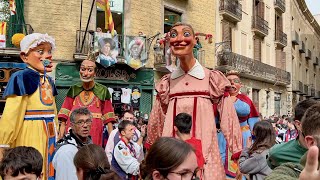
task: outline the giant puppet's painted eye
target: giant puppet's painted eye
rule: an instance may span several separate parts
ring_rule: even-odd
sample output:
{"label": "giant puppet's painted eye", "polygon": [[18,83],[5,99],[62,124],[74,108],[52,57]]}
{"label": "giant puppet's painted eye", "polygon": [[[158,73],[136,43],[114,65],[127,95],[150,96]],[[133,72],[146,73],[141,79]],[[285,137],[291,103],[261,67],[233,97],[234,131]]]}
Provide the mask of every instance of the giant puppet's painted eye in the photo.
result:
{"label": "giant puppet's painted eye", "polygon": [[189,31],[185,31],[183,35],[185,36],[183,37],[187,37],[191,36],[191,33]]}
{"label": "giant puppet's painted eye", "polygon": [[170,33],[170,37],[173,38],[177,37],[177,32],[175,31],[171,31]]}

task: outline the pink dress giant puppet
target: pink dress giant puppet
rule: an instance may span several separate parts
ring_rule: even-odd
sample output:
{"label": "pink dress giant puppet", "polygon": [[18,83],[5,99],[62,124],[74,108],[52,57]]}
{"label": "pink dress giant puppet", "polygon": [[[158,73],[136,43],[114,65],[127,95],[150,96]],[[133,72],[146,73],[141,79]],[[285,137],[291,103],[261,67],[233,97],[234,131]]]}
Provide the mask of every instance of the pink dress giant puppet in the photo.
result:
{"label": "pink dress giant puppet", "polygon": [[218,108],[221,127],[228,144],[231,152],[235,154],[239,153],[242,149],[242,138],[238,118],[232,102],[226,89],[230,88],[230,83],[220,71],[211,71],[201,66],[199,62],[193,57],[192,48],[195,42],[195,37],[191,25],[179,23],[170,29],[170,43],[172,52],[180,59],[180,66],[172,73],[164,76],[156,87],[157,94],[157,98],[151,113],[148,126],[148,138],[145,146],[149,148],[156,139],[161,136],[175,136],[173,128],[173,120],[176,115],[182,112],[189,113],[193,118],[193,125],[191,131],[192,136],[202,140],[203,153],[206,160],[204,168],[204,180],[225,180],[225,171],[221,159],[218,146],[217,132],[215,122],[214,107]]}

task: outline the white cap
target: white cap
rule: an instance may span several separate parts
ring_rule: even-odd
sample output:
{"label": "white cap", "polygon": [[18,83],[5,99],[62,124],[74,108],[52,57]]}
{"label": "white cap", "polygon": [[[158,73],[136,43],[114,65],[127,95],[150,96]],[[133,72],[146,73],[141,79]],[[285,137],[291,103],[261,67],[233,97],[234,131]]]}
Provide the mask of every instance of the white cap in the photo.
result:
{"label": "white cap", "polygon": [[47,34],[35,33],[33,33],[26,36],[21,40],[20,44],[21,52],[23,52],[27,54],[29,50],[36,47],[40,44],[44,42],[47,42],[51,44],[52,50],[56,49],[55,48],[55,42],[54,38],[50,36]]}

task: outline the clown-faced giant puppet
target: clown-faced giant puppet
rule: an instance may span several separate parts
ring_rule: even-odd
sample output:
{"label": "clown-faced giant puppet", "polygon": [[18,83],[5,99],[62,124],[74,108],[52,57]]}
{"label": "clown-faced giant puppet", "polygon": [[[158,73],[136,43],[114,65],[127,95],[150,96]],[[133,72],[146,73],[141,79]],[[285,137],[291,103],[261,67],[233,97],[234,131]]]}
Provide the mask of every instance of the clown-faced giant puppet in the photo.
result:
{"label": "clown-faced giant puppet", "polygon": [[145,146],[149,148],[152,143],[160,136],[176,136],[173,126],[173,121],[175,116],[182,112],[188,113],[192,116],[193,122],[190,134],[194,138],[200,139],[204,156],[206,160],[204,168],[204,179],[209,180],[213,179],[218,180],[225,180],[225,173],[219,152],[215,116],[222,130],[225,134],[228,144],[231,144],[230,150],[235,154],[240,152],[242,148],[242,142],[240,128],[236,113],[227,91],[230,86],[230,82],[226,78],[220,71],[212,71],[202,66],[193,55],[193,48],[196,42],[194,31],[191,25],[183,23],[177,23],[171,28],[169,41],[173,55],[179,58],[180,64],[175,71],[162,77],[156,87],[157,97],[150,115],[148,126],[148,138]]}
{"label": "clown-faced giant puppet", "polygon": [[59,125],[56,117],[56,111],[55,96],[57,93],[53,80],[46,74],[52,71],[52,52],[55,48],[55,43],[54,39],[46,34],[34,33],[24,37],[20,43],[21,50],[20,57],[28,66],[26,69],[16,72],[11,76],[6,88],[3,96],[6,100],[5,106],[0,123],[0,147],[32,146],[40,152],[44,159],[43,167],[44,179],[54,179],[54,170],[52,165],[52,161],[54,153],[57,133],[56,128]]}
{"label": "clown-faced giant puppet", "polygon": [[115,122],[114,111],[110,99],[111,97],[107,87],[94,81],[96,74],[95,54],[91,54],[88,58],[81,63],[79,74],[82,82],[72,86],[69,90],[66,98],[59,112],[58,117],[61,122],[60,133],[59,139],[66,131],[66,126],[69,127],[70,123],[69,115],[75,108],[86,106],[92,112],[93,116],[93,121],[91,127],[90,135],[92,136],[93,143],[100,145],[105,145],[102,138],[104,126],[107,125],[107,127],[109,134],[113,129],[112,123]]}

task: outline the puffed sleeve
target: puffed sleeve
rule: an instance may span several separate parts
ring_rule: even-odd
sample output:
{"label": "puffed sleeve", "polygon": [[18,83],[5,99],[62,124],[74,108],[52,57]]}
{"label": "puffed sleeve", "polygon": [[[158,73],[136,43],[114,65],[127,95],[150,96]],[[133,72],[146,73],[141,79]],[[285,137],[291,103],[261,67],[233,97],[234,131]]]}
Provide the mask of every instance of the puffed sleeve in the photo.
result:
{"label": "puffed sleeve", "polygon": [[7,97],[5,106],[0,122],[0,147],[9,147],[16,139],[18,135],[23,124],[27,105],[28,96],[14,96],[16,95]]}
{"label": "puffed sleeve", "polygon": [[169,82],[170,74],[163,76],[159,83],[158,83],[156,87],[157,95],[155,102],[153,105],[152,111],[151,111],[147,129],[147,140],[145,144],[145,148],[149,149],[150,147],[156,140],[158,138],[162,135],[165,118],[165,114],[166,114],[169,101]]}
{"label": "puffed sleeve", "polygon": [[230,84],[227,78],[219,71],[212,71],[210,74],[210,94],[212,99],[214,103],[218,103],[217,108],[219,112],[220,126],[231,152],[234,154],[236,153],[240,155],[240,151],[242,150],[242,136],[239,121],[232,101],[228,92],[229,90]]}

